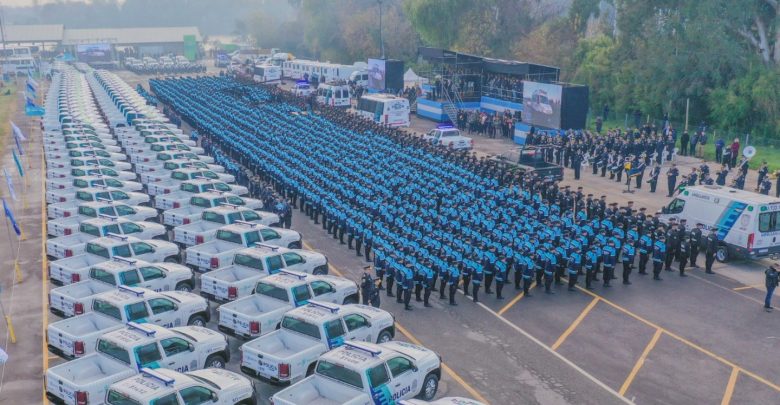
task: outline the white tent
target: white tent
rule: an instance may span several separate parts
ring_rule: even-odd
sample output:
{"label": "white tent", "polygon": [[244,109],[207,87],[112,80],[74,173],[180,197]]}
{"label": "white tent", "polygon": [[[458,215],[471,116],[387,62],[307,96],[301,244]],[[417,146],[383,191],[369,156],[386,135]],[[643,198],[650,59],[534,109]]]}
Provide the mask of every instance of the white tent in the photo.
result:
{"label": "white tent", "polygon": [[412,83],[421,84],[428,83],[428,79],[422,77],[418,75],[410,68],[404,73],[404,82],[407,83]]}

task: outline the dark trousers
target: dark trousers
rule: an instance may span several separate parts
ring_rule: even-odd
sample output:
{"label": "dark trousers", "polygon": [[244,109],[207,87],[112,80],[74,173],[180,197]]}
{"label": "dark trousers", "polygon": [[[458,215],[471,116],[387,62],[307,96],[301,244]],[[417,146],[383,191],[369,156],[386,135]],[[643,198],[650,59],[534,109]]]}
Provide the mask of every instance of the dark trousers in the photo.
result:
{"label": "dark trousers", "polygon": [[586,288],[588,289],[592,289],[591,285],[593,277],[593,269],[587,269],[585,275],[585,280]]}
{"label": "dark trousers", "polygon": [[767,293],[765,299],[765,308],[771,308],[771,299],[776,286],[770,286],[772,287],[767,287]]}
{"label": "dark trousers", "polygon": [[679,265],[679,273],[681,276],[685,274],[685,267],[687,263],[688,258],[684,255],[682,255],[680,256]]}
{"label": "dark trousers", "polygon": [[693,247],[691,248],[690,259],[690,263],[691,267],[698,267],[696,264],[696,260],[699,253],[699,248],[697,247]]}
{"label": "dark trousers", "polygon": [[614,273],[614,267],[605,265],[604,267],[603,284],[605,286],[609,286]]}
{"label": "dark trousers", "polygon": [[676,180],[669,180],[668,183],[668,197],[672,197],[675,191],[676,184]]}
{"label": "dark trousers", "polygon": [[639,274],[646,274],[646,267],[649,257],[650,256],[646,253],[640,253],[639,266]]}
{"label": "dark trousers", "polygon": [[523,292],[525,296],[530,296],[530,294],[529,290],[532,283],[532,278],[530,277],[526,277],[528,278],[523,278]]}
{"label": "dark trousers", "polygon": [[650,191],[651,193],[655,193],[657,185],[657,180],[653,180],[651,181],[650,182]]}
{"label": "dark trousers", "polygon": [[627,261],[623,261],[622,263],[623,269],[622,275],[623,283],[628,283],[630,282],[629,278],[632,271],[633,266],[632,262]]}
{"label": "dark trousers", "polygon": [[654,260],[653,263],[653,273],[654,279],[660,279],[660,274],[662,270],[663,264],[663,262],[659,260]]}
{"label": "dark trousers", "polygon": [[715,260],[715,252],[707,252],[705,255],[705,269],[708,273],[712,272],[712,266]]}

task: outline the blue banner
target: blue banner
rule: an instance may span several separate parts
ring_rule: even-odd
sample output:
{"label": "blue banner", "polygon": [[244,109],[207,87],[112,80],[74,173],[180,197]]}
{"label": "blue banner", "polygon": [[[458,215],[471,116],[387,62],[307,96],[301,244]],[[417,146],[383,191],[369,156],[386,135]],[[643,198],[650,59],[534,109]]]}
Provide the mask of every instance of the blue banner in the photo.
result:
{"label": "blue banner", "polygon": [[2,199],[2,200],[4,211],[6,216],[10,221],[14,230],[14,231],[19,237],[21,234],[21,230],[13,215],[13,214],[10,209],[6,202],[5,198]]}

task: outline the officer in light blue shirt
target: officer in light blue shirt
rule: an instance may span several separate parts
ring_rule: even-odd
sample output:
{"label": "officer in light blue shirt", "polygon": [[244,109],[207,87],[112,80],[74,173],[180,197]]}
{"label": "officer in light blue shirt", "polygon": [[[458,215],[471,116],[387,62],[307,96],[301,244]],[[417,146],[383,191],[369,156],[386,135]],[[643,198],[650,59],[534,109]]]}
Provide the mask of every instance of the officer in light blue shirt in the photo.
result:
{"label": "officer in light blue shirt", "polygon": [[622,263],[623,271],[622,275],[623,279],[623,284],[628,285],[632,284],[629,279],[633,266],[636,251],[634,246],[635,242],[634,239],[629,238],[626,241],[622,249]]}
{"label": "officer in light blue shirt", "polygon": [[639,274],[642,275],[646,274],[646,268],[649,257],[652,252],[653,248],[652,229],[647,229],[644,233],[639,239],[638,245],[639,257]]}
{"label": "officer in light blue shirt", "polygon": [[653,246],[653,279],[661,281],[660,274],[663,266],[666,259],[666,239],[665,235],[661,234],[655,242]]}

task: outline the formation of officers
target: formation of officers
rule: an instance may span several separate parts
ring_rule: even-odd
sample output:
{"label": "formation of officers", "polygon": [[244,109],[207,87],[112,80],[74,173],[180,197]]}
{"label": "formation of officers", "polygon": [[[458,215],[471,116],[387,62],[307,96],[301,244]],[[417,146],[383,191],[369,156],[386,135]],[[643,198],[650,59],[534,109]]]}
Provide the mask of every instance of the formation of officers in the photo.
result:
{"label": "formation of officers", "polygon": [[598,284],[608,289],[617,278],[629,286],[636,265],[639,273],[660,280],[664,269],[684,276],[687,266],[698,267],[699,254],[704,253],[706,272],[710,272],[718,246],[717,229],[704,237],[700,224],[688,230],[685,223],[662,224],[656,215],[647,216],[644,209],[635,210],[633,204],[623,207],[552,182],[547,182],[532,174],[520,175],[471,154],[435,147],[403,131],[381,127],[341,110],[324,107],[316,114],[307,113],[305,102],[279,91],[241,85],[224,78],[209,77],[151,81],[156,94],[217,147],[255,173],[331,235],[373,264],[376,280],[364,283],[366,295],[376,294],[371,287],[383,290],[410,311],[412,296],[427,307],[433,294],[455,306],[458,287],[478,303],[481,292],[503,300],[507,284],[531,296],[533,287],[552,295],[562,285],[573,291],[579,286],[593,290]]}

